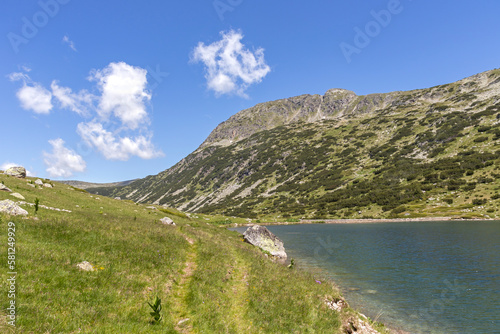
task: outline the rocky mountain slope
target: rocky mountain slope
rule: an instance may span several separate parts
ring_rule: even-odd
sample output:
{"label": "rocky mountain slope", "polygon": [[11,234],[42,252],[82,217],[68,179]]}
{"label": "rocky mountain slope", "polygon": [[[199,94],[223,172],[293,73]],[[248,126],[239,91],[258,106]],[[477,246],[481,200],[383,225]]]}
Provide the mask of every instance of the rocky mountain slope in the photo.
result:
{"label": "rocky mountain slope", "polygon": [[246,217],[279,216],[299,218],[456,216],[466,218],[499,216],[500,158],[500,70],[492,70],[453,83],[420,90],[359,96],[348,90],[332,89],[324,95],[306,95],[260,104],[236,114],[218,126],[198,149],[171,168],[159,174],[135,181],[125,187],[91,188],[91,192],[158,204],[166,204],[186,211],[215,212]]}

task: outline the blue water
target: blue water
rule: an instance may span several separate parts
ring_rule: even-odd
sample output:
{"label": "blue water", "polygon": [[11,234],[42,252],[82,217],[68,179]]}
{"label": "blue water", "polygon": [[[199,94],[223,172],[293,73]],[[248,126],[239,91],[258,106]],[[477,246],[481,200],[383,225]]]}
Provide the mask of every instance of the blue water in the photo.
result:
{"label": "blue water", "polygon": [[[296,259],[299,266],[312,270],[335,281],[351,306],[368,316],[392,327],[415,333],[500,333],[500,221],[469,222],[459,221],[455,222],[420,222],[357,224],[327,224],[268,226],[271,231],[283,240],[288,256]],[[237,228],[240,233],[247,228]]]}

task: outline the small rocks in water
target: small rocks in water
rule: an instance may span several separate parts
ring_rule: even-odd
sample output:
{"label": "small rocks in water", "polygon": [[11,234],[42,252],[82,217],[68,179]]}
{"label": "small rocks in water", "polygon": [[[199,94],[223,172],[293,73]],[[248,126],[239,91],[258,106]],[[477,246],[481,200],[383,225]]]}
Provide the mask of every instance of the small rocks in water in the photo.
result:
{"label": "small rocks in water", "polygon": [[47,183],[43,184],[44,187],[49,188],[53,188],[53,186],[51,184]]}
{"label": "small rocks in water", "polygon": [[13,191],[4,185],[4,184],[0,183],[0,191],[5,191],[10,192]]}
{"label": "small rocks in water", "polygon": [[11,215],[24,215],[22,216],[28,215],[28,212],[20,207],[14,202],[11,200],[7,199],[7,200],[0,201],[0,212],[5,213]]}
{"label": "small rocks in water", "polygon": [[36,185],[42,186],[43,185],[43,181],[41,179],[37,179],[35,182]]}
{"label": "small rocks in water", "polygon": [[176,225],[173,220],[168,217],[163,217],[165,218],[160,219],[160,221],[162,224],[175,226]]}
{"label": "small rocks in water", "polygon": [[366,290],[366,293],[371,294],[376,294],[377,292],[377,290]]}
{"label": "small rocks in water", "polygon": [[258,247],[270,253],[271,255],[279,258],[285,260],[287,257],[283,243],[279,238],[269,231],[266,227],[258,225],[253,225],[246,230],[243,235],[245,240],[249,243]]}
{"label": "small rocks in water", "polygon": [[24,167],[18,166],[16,167],[12,167],[6,170],[5,173],[7,175],[13,176],[19,178],[25,178],[26,176],[26,170]]}
{"label": "small rocks in water", "polygon": [[11,193],[10,195],[17,198],[21,200],[25,200],[25,197],[22,195],[18,193]]}
{"label": "small rocks in water", "polygon": [[94,266],[93,268],[92,264],[87,261],[83,261],[83,262],[77,264],[77,267],[82,270],[85,271],[94,271]]}

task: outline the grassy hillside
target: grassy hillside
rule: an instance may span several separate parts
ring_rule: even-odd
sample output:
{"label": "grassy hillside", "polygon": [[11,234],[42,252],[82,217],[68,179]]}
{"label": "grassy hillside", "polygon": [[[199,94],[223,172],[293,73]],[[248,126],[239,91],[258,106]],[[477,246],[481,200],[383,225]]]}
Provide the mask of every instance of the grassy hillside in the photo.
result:
{"label": "grassy hillside", "polygon": [[[421,90],[354,97],[351,92],[336,90],[324,96],[321,104],[312,97],[271,102],[241,112],[219,126],[199,149],[168,170],[117,188],[96,188],[88,190],[104,195],[128,198],[138,202],[164,204],[187,211],[272,220],[287,218],[408,218],[415,217],[500,218],[500,70],[493,70],[454,83]],[[315,110],[328,116],[317,119]],[[331,95],[338,99],[336,104],[328,99]],[[240,133],[240,137],[231,137],[231,133]]]}
{"label": "grassy hillside", "polygon": [[[22,194],[28,203],[34,203],[38,197],[40,206],[37,215],[33,206],[21,205],[31,213],[27,218],[5,216],[0,214],[2,257],[7,259],[7,223],[15,223],[17,329],[18,333],[276,333],[341,333],[343,325],[358,317],[352,309],[344,309],[341,314],[328,308],[324,300],[337,300],[340,295],[332,284],[315,275],[274,263],[260,250],[243,242],[241,236],[218,226],[228,222],[226,217],[188,216],[178,211],[159,207],[162,211],[133,203],[97,196],[64,184],[53,182],[54,188],[31,187],[32,178],[22,180],[0,174],[0,181],[15,192]],[[152,302],[155,296],[161,297],[163,321],[153,325],[148,302]],[[7,261],[2,261],[0,280],[2,310],[7,309]],[[76,265],[83,261],[89,261],[96,271],[88,272],[79,270]],[[178,226],[161,225],[158,220],[165,216],[172,218]],[[1,333],[13,332],[4,320],[6,313],[2,312]],[[0,199],[17,199],[2,190]],[[72,212],[53,210],[64,209]]]}

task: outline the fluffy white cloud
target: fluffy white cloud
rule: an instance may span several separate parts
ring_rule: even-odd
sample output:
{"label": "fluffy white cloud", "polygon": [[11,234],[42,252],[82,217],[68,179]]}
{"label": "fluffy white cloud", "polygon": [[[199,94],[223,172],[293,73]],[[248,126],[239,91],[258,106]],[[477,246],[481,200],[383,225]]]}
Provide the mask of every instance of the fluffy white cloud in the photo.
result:
{"label": "fluffy white cloud", "polygon": [[119,63],[111,63],[105,68],[101,70],[93,70],[89,78],[91,80],[97,81],[98,86],[102,93],[99,103],[97,111],[100,117],[104,120],[108,120],[112,114],[119,119],[123,125],[130,129],[136,129],[141,125],[149,121],[145,103],[151,99],[151,95],[147,90],[147,71],[141,68],[132,66],[120,61]]}
{"label": "fluffy white cloud", "polygon": [[90,114],[90,110],[93,106],[93,102],[96,97],[85,90],[81,90],[80,92],[76,93],[72,92],[71,88],[59,86],[57,81],[54,80],[51,85],[52,93],[54,97],[58,100],[62,108],[69,109],[77,113],[82,116],[87,116]]}
{"label": "fluffy white cloud", "polygon": [[31,110],[38,114],[49,114],[53,106],[51,102],[52,96],[51,92],[46,89],[38,84],[34,84],[33,86],[25,85],[16,93],[16,95],[21,103],[22,108],[26,110]]}
{"label": "fluffy white cloud", "polygon": [[94,121],[91,122],[78,124],[77,131],[78,133],[86,143],[95,148],[107,159],[114,160],[127,160],[132,156],[137,156],[143,159],[149,159],[161,156],[164,154],[160,151],[156,150],[150,139],[142,135],[139,135],[133,138],[131,137],[122,137],[106,130],[101,123]]}
{"label": "fluffy white cloud", "polygon": [[53,107],[52,102],[51,104],[52,95],[50,91],[46,89],[38,83],[32,81],[28,75],[24,73],[12,73],[7,77],[12,81],[23,81],[23,86],[17,91],[16,95],[20,102],[23,109],[27,110],[31,110],[38,114],[49,114]]}
{"label": "fluffy white cloud", "polygon": [[46,170],[51,177],[68,177],[72,176],[74,172],[84,172],[86,168],[86,164],[82,157],[72,150],[65,147],[62,139],[59,138],[54,140],[49,140],[49,142],[52,146],[52,153],[48,153],[44,152],[44,162],[48,168]]}
{"label": "fluffy white cloud", "polygon": [[72,50],[76,52],[77,50],[75,46],[73,41],[71,41],[67,35],[65,35],[62,40],[62,42],[68,45]]}
{"label": "fluffy white cloud", "polygon": [[[2,170],[4,171],[12,167],[17,167],[21,166],[25,167],[21,164],[19,164],[10,162],[6,162],[1,165],[0,166],[0,170]],[[28,176],[34,176],[34,173],[26,169],[26,172]]]}
{"label": "fluffy white cloud", "polygon": [[[151,133],[148,129],[149,123],[147,104],[151,99],[151,95],[147,88],[147,70],[120,62],[110,64],[103,69],[91,71],[88,79],[95,82],[100,94],[94,95],[85,90],[73,92],[71,88],[60,86],[56,79],[51,84],[50,91],[32,81],[27,72],[13,73],[7,77],[12,81],[23,81],[23,86],[17,94],[23,108],[32,110],[38,113],[49,113],[53,107],[52,98],[59,109],[68,109],[84,117],[93,119],[92,121],[78,124],[77,132],[86,143],[101,153],[106,159],[117,160],[127,160],[134,156],[144,159],[149,159],[162,156],[162,152],[156,149],[151,140]],[[50,142],[53,146],[53,154],[44,153],[45,163],[49,166],[47,170],[52,176],[70,176],[73,171],[84,171],[85,163],[81,157],[72,151],[65,148],[61,138]],[[119,129],[114,131],[109,129]]]}
{"label": "fluffy white cloud", "polygon": [[221,32],[222,39],[209,45],[200,42],[194,50],[191,61],[204,63],[206,71],[207,86],[219,96],[223,94],[230,94],[234,93],[243,97],[247,97],[245,91],[250,85],[261,82],[264,77],[270,72],[270,68],[266,63],[264,59],[264,51],[261,47],[253,53],[244,46],[241,42],[243,36],[241,32],[232,30],[228,32]]}

